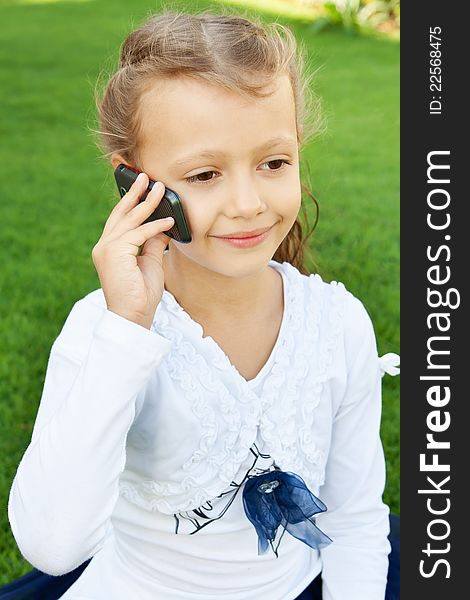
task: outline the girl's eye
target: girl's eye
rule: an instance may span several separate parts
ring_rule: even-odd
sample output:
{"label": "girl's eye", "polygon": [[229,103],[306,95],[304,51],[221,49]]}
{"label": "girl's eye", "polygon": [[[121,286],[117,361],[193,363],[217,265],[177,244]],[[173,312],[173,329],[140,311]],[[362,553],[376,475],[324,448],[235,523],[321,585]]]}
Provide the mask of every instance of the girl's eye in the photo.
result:
{"label": "girl's eye", "polygon": [[272,169],[268,169],[274,171],[278,171],[282,169],[285,164],[292,164],[292,163],[285,159],[275,159],[262,164],[266,164],[268,165],[274,163],[280,163],[280,165],[276,168]]}
{"label": "girl's eye", "polygon": [[[184,179],[189,183],[193,183],[204,184],[210,183],[216,177],[207,177],[207,176],[217,172],[215,171],[206,171]],[[273,163],[277,164],[278,166],[272,169],[270,168],[267,170],[275,172],[275,171],[279,171],[283,168],[285,164],[291,165],[292,163],[285,159],[275,159],[262,164],[269,165]],[[198,178],[203,177],[203,180]]]}
{"label": "girl's eye", "polygon": [[205,176],[209,175],[216,172],[214,171],[206,171],[190,177],[186,178],[187,183],[208,183],[213,179],[215,178],[212,177],[201,180],[197,178],[200,178],[198,177]]}

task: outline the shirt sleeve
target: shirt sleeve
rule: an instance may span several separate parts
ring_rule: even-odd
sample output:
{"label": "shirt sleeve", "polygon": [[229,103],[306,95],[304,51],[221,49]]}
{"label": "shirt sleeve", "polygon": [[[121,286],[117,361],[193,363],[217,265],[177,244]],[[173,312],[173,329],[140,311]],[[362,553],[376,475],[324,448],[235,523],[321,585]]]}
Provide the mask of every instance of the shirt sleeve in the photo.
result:
{"label": "shirt sleeve", "polygon": [[110,517],[118,497],[119,477],[125,466],[127,434],[135,418],[135,399],[172,345],[169,340],[108,310],[105,303],[97,302],[98,295],[94,291],[74,305],[51,349],[41,398],[30,443],[20,462],[10,490],[8,514],[13,535],[24,558],[39,570],[52,575],[61,575],[74,569],[101,549],[111,529]]}
{"label": "shirt sleeve", "polygon": [[317,525],[334,540],[330,545],[321,550],[323,590],[323,600],[384,600],[386,587],[390,546],[387,536],[389,532],[388,507],[383,503],[382,498],[385,482],[385,464],[380,432],[382,398],[381,381],[384,373],[377,351],[375,334],[371,320],[362,303],[348,292],[345,310],[345,334],[344,338],[347,375],[345,391],[334,417],[331,444],[326,467],[325,484],[319,489],[319,496],[326,503],[327,511],[316,518]]}

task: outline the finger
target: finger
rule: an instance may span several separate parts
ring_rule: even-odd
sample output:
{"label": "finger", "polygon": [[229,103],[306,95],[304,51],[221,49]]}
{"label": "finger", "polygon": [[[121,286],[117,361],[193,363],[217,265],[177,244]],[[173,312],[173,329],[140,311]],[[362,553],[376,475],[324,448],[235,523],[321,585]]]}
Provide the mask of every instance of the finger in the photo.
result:
{"label": "finger", "polygon": [[143,245],[150,238],[169,230],[174,224],[174,220],[171,216],[164,219],[160,219],[143,224],[139,227],[128,231],[119,238],[119,241],[131,244],[136,247],[136,254],[139,247]]}
{"label": "finger", "polygon": [[139,221],[148,209],[146,209],[147,203],[151,203],[154,205],[153,210],[156,206],[163,197],[165,191],[165,187],[163,183],[159,181],[155,181],[153,186],[146,198],[144,202],[141,202],[132,207],[125,215],[128,219],[135,221],[137,218],[137,225],[141,225],[141,221]]}
{"label": "finger", "polygon": [[161,264],[164,251],[168,245],[169,237],[164,233],[160,233],[156,235],[151,237],[146,241],[142,247],[141,253],[138,259],[144,260],[144,263],[148,261],[145,259],[150,259],[150,261],[157,261]]}
{"label": "finger", "polygon": [[106,222],[103,232],[105,235],[114,229],[116,223],[120,220],[137,204],[147,188],[149,180],[147,174],[141,172],[131,186],[128,191],[113,208]]}
{"label": "finger", "polygon": [[125,232],[138,227],[155,211],[164,194],[164,187],[162,183],[156,182],[147,196],[145,201],[140,203],[135,206],[115,223],[114,227],[108,232],[111,239],[121,236]]}

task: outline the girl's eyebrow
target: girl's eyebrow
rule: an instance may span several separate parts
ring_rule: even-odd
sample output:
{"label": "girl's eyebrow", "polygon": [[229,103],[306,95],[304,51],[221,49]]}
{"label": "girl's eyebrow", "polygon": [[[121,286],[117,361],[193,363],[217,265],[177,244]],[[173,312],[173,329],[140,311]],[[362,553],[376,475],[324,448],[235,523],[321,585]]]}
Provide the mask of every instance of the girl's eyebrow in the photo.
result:
{"label": "girl's eyebrow", "polygon": [[[213,159],[217,158],[217,155],[224,157],[228,154],[226,152],[220,151],[201,150],[201,151],[186,156],[172,163],[174,167],[181,167],[194,160],[197,160],[201,158],[208,158]],[[297,140],[294,138],[286,136],[278,136],[273,138],[272,138],[267,141],[253,150],[254,153],[264,151],[274,146],[281,145],[293,147],[297,146]]]}

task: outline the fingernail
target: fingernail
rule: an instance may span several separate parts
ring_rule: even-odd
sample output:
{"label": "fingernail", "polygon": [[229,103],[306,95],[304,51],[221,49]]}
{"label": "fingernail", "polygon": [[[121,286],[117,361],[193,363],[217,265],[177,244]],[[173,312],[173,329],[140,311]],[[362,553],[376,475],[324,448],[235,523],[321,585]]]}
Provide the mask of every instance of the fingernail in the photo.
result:
{"label": "fingernail", "polygon": [[136,179],[136,183],[138,181],[141,181],[143,179],[144,173],[142,172],[140,173],[139,173]]}

